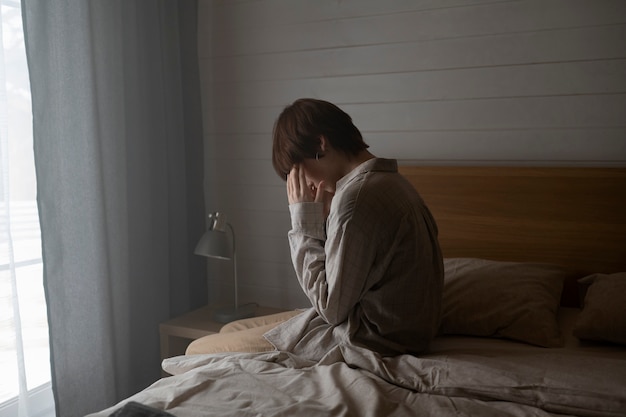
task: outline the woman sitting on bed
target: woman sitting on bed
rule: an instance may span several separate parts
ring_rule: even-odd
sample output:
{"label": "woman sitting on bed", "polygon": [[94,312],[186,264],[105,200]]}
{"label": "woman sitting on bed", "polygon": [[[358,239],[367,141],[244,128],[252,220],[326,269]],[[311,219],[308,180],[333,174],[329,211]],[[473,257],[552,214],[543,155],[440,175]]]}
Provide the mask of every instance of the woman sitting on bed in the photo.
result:
{"label": "woman sitting on bed", "polygon": [[[289,351],[312,360],[318,360],[334,347],[343,344],[362,346],[385,355],[424,352],[438,330],[443,282],[442,258],[437,238],[437,226],[427,207],[409,182],[397,172],[397,161],[377,158],[367,150],[367,145],[349,115],[331,103],[313,99],[300,99],[284,109],[275,124],[273,144],[273,165],[278,174],[287,181],[287,191],[292,228],[288,235],[293,263],[300,285],[312,304],[308,310],[289,313],[268,321],[261,327],[241,331],[259,320],[249,319],[225,327],[225,331],[239,330],[240,336],[250,338],[250,351],[274,350]],[[214,351],[206,348],[208,341],[214,345],[221,336],[215,334],[191,343],[187,353],[200,353]]]}

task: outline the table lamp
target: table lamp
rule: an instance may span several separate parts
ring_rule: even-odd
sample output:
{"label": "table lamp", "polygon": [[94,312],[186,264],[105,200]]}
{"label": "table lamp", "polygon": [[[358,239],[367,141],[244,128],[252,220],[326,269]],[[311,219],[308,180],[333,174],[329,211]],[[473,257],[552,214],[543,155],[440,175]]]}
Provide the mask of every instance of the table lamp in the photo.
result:
{"label": "table lamp", "polygon": [[[250,303],[240,306],[238,300],[237,262],[236,255],[235,234],[234,229],[230,223],[226,222],[224,216],[219,212],[209,213],[209,224],[208,229],[204,234],[196,246],[194,253],[198,255],[225,260],[232,260],[233,267],[234,289],[234,306],[216,309],[213,314],[213,319],[221,323],[227,323],[236,320],[254,316],[257,307],[256,303]],[[232,236],[232,246],[230,243],[226,231],[228,227]]]}

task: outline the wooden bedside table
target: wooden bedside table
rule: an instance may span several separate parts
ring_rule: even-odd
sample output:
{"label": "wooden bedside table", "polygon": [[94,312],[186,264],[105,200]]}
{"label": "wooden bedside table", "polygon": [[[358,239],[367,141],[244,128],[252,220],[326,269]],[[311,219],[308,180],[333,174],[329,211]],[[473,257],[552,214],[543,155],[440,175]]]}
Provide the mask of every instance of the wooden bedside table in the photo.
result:
{"label": "wooden bedside table", "polygon": [[[184,354],[187,347],[192,341],[204,336],[216,333],[226,324],[212,320],[212,313],[215,307],[213,306],[205,306],[159,324],[160,340],[161,360],[167,358]],[[275,308],[259,306],[256,310],[255,316],[262,316],[281,312],[286,310]]]}

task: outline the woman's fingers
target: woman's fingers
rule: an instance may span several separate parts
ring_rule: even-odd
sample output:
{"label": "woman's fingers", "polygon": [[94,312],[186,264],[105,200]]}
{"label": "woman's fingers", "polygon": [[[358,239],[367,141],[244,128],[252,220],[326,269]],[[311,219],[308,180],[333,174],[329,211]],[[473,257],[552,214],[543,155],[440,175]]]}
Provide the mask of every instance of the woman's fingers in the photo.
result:
{"label": "woman's fingers", "polygon": [[287,180],[287,187],[288,201],[290,205],[296,202],[297,190],[297,183],[296,179],[298,174],[297,173],[297,168],[298,167],[294,166],[288,175]]}
{"label": "woman's fingers", "polygon": [[[299,190],[303,198],[306,198],[307,194],[310,196],[310,188],[307,182],[305,171],[305,170],[298,166],[299,180]],[[302,201],[306,201],[308,200],[304,200]]]}
{"label": "woman's fingers", "polygon": [[301,180],[302,171],[298,165],[294,165],[287,179],[287,184],[288,200],[290,204],[291,204],[303,201],[303,186]]}
{"label": "woman's fingers", "polygon": [[325,185],[324,181],[322,181],[320,182],[315,194],[315,202],[324,202],[324,198],[325,194],[324,185]]}
{"label": "woman's fingers", "polygon": [[288,200],[290,204],[301,202],[314,201],[315,189],[307,183],[306,175],[303,169],[298,165],[294,165],[287,178],[287,186]]}

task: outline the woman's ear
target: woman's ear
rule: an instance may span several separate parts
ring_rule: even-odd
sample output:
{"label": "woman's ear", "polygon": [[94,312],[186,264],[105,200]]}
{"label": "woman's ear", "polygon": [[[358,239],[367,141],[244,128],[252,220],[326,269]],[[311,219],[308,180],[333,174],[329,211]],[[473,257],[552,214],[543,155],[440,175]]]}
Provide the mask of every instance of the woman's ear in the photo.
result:
{"label": "woman's ear", "polygon": [[326,138],[322,135],[319,139],[320,141],[320,148],[322,152],[326,152],[328,148],[329,145]]}

